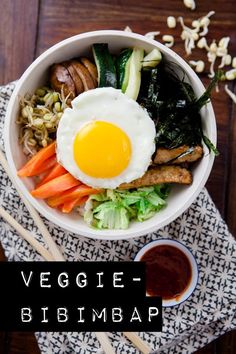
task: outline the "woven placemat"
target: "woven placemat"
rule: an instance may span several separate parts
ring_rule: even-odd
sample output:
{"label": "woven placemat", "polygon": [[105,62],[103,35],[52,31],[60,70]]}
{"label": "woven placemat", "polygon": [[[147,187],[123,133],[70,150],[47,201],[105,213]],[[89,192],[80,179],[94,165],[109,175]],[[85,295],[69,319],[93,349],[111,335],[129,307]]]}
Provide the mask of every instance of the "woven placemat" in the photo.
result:
{"label": "woven placemat", "polygon": [[[125,241],[111,241],[93,240],[64,231],[49,221],[45,220],[46,225],[68,261],[86,261],[90,260],[113,261],[132,260],[140,248],[148,242],[161,238],[171,238],[182,242],[192,251],[198,263],[200,276],[196,289],[191,297],[185,302],[173,308],[164,308],[163,313],[163,333],[143,332],[138,334],[158,353],[181,354],[194,352],[222,334],[236,328],[236,243],[210,197],[204,188],[195,201],[188,210],[172,223],[158,231],[145,236]],[[88,354],[100,351],[98,342],[94,334],[89,332],[74,333],[35,333],[42,353],[64,354],[69,353]],[[0,195],[1,205],[25,228],[31,231],[41,243],[41,237],[28,213],[4,171],[0,167]],[[0,219],[1,227],[0,238],[8,261],[42,260],[26,241],[22,240],[9,225]],[[0,144],[3,149],[2,133],[5,117],[6,107],[15,85],[13,82],[8,85],[0,87]],[[140,353],[119,333],[108,333],[117,354],[136,354]]]}

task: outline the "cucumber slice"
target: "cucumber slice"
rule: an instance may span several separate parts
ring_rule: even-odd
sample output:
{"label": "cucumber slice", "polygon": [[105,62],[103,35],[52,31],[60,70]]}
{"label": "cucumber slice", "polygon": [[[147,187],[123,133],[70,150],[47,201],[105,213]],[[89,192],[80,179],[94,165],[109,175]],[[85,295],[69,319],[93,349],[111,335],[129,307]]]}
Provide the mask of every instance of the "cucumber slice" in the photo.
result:
{"label": "cucumber slice", "polygon": [[134,48],[130,60],[129,75],[127,89],[126,87],[125,94],[134,100],[138,100],[137,99],[139,93],[141,82],[141,75],[142,63],[144,55],[144,50],[139,48]]}
{"label": "cucumber slice", "polygon": [[126,89],[127,88],[129,76],[130,60],[131,55],[134,49],[128,48],[123,50],[122,51],[119,55],[116,60],[117,82],[117,88],[121,89],[123,93]]}
{"label": "cucumber slice", "polygon": [[112,87],[116,88],[117,86],[116,70],[113,59],[109,51],[107,43],[97,43],[92,45],[92,48],[95,62],[97,67],[98,75],[98,86],[101,87]]}
{"label": "cucumber slice", "polygon": [[155,48],[148,54],[144,57],[142,65],[144,67],[156,67],[158,65],[162,58],[162,55],[159,49]]}

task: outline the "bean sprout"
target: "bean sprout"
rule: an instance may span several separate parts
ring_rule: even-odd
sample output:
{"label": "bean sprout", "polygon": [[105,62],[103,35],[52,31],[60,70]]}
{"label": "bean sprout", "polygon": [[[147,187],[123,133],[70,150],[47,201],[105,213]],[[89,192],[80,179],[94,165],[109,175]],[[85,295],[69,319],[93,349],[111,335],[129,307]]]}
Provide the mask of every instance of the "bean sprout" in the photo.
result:
{"label": "bean sprout", "polygon": [[23,146],[24,153],[28,155],[33,155],[40,149],[46,146],[55,139],[55,135],[59,121],[63,113],[64,109],[68,107],[67,101],[69,96],[65,97],[62,89],[61,94],[52,90],[47,87],[36,89],[36,92],[32,95],[26,94],[25,97],[20,99],[21,110],[16,122],[20,126],[19,135],[19,141]]}

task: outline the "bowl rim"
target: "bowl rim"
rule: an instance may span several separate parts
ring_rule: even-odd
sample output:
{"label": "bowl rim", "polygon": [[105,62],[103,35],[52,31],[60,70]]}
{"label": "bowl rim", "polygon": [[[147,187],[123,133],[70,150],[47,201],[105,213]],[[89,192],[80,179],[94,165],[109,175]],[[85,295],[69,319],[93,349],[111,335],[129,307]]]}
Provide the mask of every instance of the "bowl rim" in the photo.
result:
{"label": "bowl rim", "polygon": [[189,299],[192,295],[196,288],[199,281],[199,266],[191,250],[183,243],[181,241],[167,238],[160,238],[149,242],[146,244],[139,250],[134,259],[134,261],[140,261],[141,257],[149,250],[157,246],[166,245],[170,245],[179,249],[185,254],[189,261],[191,266],[192,274],[191,280],[188,286],[181,295],[179,300],[172,299],[168,300],[162,300],[162,307],[169,307],[178,306]]}
{"label": "bowl rim", "polygon": [[[205,89],[203,84],[197,75],[193,70],[179,55],[169,48],[162,44],[156,41],[139,34],[132,32],[113,30],[99,30],[89,32],[81,33],[63,40],[49,48],[36,59],[32,63],[25,71],[18,81],[13,92],[8,105],[6,114],[6,118],[3,135],[6,154],[7,159],[13,175],[14,182],[29,202],[44,216],[50,221],[57,225],[66,231],[72,232],[79,235],[94,239],[110,240],[112,241],[128,239],[141,236],[156,231],[166,225],[178,218],[192,203],[199,194],[204,186],[210,174],[214,160],[213,153],[207,156],[208,160],[203,177],[195,185],[195,189],[189,198],[172,214],[166,217],[162,222],[144,227],[144,223],[140,223],[139,230],[134,230],[129,229],[123,230],[98,230],[88,226],[88,231],[82,230],[78,230],[70,225],[51,213],[45,208],[34,198],[31,195],[21,179],[17,176],[17,172],[11,151],[9,135],[10,133],[10,122],[11,112],[18,97],[18,93],[25,81],[31,74],[37,65],[54,52],[81,39],[103,36],[116,36],[120,38],[127,38],[137,39],[159,48],[165,54],[167,54],[176,60],[186,73],[196,84],[203,93]],[[216,144],[217,138],[216,123],[215,116],[211,102],[205,106],[211,118],[210,122],[211,138],[212,142]]]}

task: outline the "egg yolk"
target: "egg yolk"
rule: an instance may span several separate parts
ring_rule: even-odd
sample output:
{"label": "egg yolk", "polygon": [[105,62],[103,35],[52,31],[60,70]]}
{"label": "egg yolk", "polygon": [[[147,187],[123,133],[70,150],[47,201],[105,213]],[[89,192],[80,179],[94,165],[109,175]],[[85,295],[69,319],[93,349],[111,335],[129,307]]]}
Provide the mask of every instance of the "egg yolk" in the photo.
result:
{"label": "egg yolk", "polygon": [[103,121],[94,121],[90,122],[80,129],[75,138],[74,143],[74,159],[81,171],[92,177],[99,178],[111,178],[117,176],[125,170],[128,165],[131,158],[131,153],[132,151],[130,139],[124,131],[117,126],[111,123]]}

